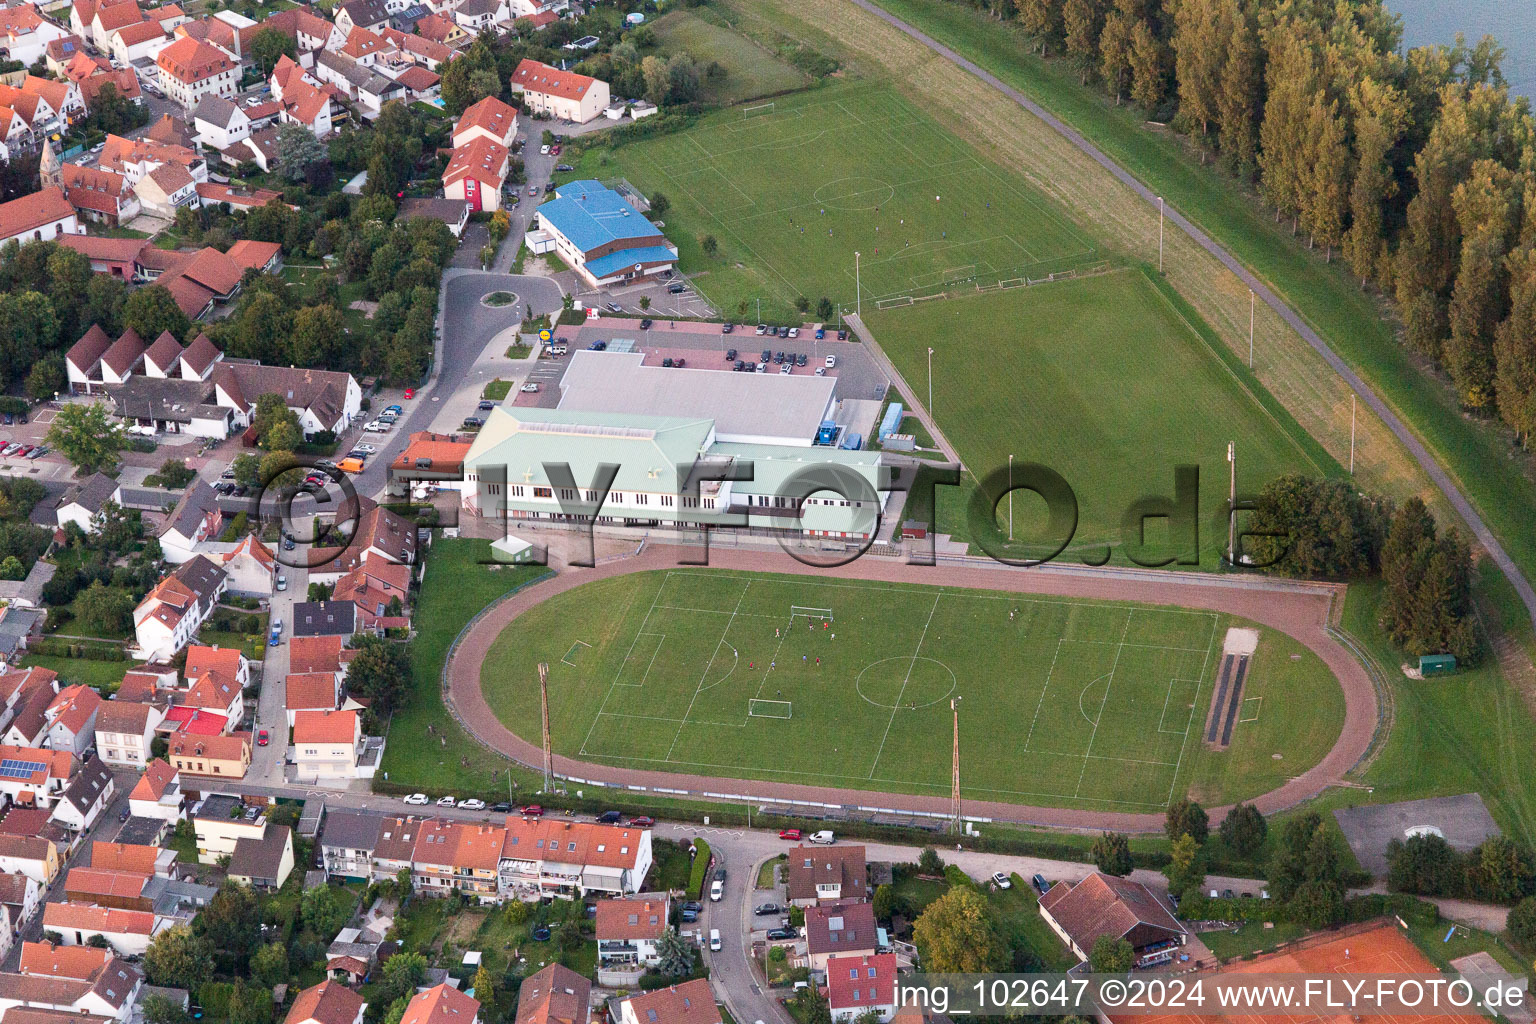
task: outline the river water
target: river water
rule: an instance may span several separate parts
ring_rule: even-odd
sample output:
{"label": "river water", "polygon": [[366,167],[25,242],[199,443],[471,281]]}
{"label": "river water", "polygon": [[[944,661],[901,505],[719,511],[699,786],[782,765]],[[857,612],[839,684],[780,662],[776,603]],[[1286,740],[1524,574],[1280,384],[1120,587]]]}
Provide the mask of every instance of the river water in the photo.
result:
{"label": "river water", "polygon": [[1389,9],[1401,15],[1404,25],[1404,45],[1410,47],[1439,43],[1452,44],[1457,31],[1463,32],[1470,45],[1487,33],[1495,36],[1508,52],[1501,67],[1512,91],[1536,100],[1536,0],[1385,0]]}

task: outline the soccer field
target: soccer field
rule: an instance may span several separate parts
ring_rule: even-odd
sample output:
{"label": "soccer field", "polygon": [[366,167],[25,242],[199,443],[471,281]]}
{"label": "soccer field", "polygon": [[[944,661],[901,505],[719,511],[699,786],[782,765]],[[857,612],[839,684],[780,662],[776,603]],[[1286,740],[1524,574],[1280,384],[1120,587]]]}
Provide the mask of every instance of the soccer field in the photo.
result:
{"label": "soccer field", "polygon": [[[948,793],[952,697],[961,697],[962,785],[968,797],[1023,803],[1151,811],[1164,807],[1197,777],[1206,796],[1255,796],[1315,762],[1332,744],[1342,717],[1342,696],[1321,663],[1289,638],[1265,629],[1243,717],[1229,752],[1207,751],[1198,740],[1229,617],[1206,611],[844,580],[683,569],[602,580],[556,596],[518,619],[501,635],[481,671],[486,698],[506,725],[536,741],[539,715],[535,662],[549,662],[553,745],[558,753],[620,766],[899,792]],[[1270,742],[1284,747],[1283,770],[1271,757]],[[1265,689],[1287,695],[1265,708]]]}
{"label": "soccer field", "polygon": [[[694,283],[727,315],[735,316],[739,301],[761,298],[775,313],[786,311],[796,297],[828,297],[852,310],[860,287],[866,309],[882,300],[927,294],[973,279],[985,283],[1041,276],[1094,259],[1095,249],[1057,206],[1022,179],[988,164],[888,86],[843,84],[714,113],[690,130],[589,153],[576,173],[612,177],[615,169],[649,196],[662,191],[671,203],[666,215],[668,237],[680,246],[685,271],[704,272]],[[721,256],[704,257],[697,243],[705,233],[716,236]],[[861,253],[856,282],[854,251]]]}

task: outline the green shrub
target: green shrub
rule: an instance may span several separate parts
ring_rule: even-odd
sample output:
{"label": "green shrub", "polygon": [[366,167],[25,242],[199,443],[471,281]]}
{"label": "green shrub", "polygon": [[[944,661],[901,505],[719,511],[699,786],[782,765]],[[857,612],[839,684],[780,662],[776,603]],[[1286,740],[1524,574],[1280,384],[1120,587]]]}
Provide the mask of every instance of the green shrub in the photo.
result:
{"label": "green shrub", "polygon": [[710,846],[704,839],[695,839],[694,844],[696,852],[691,868],[688,886],[688,897],[695,900],[700,898],[711,854]]}

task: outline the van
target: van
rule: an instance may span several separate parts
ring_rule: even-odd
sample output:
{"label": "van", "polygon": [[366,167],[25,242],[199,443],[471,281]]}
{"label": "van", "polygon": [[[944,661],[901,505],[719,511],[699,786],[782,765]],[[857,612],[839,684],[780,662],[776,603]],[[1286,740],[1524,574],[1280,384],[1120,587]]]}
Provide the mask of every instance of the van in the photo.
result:
{"label": "van", "polygon": [[720,951],[722,946],[720,933],[718,929],[711,929],[709,936],[709,947],[711,951]]}
{"label": "van", "polygon": [[724,887],[722,879],[716,878],[712,883],[710,891],[709,898],[712,902],[720,902],[723,897],[723,889]]}
{"label": "van", "polygon": [[360,473],[364,470],[364,465],[361,459],[353,457],[343,458],[338,465],[338,469],[346,473]]}
{"label": "van", "polygon": [[833,845],[835,842],[835,836],[832,830],[820,830],[805,838],[808,843],[816,845]]}

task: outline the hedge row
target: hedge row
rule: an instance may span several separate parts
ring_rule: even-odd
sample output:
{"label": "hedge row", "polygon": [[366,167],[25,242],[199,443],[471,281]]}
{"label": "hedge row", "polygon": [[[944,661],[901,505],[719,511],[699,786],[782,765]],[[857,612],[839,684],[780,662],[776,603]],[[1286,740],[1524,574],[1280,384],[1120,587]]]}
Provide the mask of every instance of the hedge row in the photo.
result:
{"label": "hedge row", "polygon": [[126,654],[122,648],[111,645],[73,642],[57,638],[44,637],[32,640],[29,645],[29,650],[33,653],[44,656],[73,658],[100,661],[126,661]]}
{"label": "hedge row", "polygon": [[711,855],[711,848],[703,838],[694,839],[695,854],[691,866],[688,888],[688,898],[696,900],[701,897]]}

